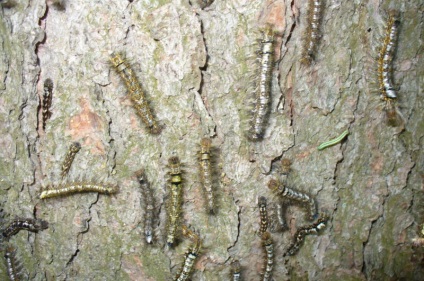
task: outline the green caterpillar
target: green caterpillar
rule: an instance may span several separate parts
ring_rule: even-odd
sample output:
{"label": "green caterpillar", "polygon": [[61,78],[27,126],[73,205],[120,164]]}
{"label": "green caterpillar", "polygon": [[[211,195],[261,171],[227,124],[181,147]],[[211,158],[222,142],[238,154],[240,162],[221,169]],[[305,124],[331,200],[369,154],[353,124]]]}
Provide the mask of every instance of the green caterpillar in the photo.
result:
{"label": "green caterpillar", "polygon": [[318,146],[318,150],[322,150],[326,148],[336,144],[342,141],[349,133],[348,129],[341,134],[341,135],[336,138],[323,143]]}

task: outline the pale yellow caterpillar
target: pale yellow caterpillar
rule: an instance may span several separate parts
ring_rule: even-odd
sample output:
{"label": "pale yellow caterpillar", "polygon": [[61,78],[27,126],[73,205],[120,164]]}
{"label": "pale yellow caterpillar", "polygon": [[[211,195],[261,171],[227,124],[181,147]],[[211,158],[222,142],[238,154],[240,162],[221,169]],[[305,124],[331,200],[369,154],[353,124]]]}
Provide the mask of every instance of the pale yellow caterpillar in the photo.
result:
{"label": "pale yellow caterpillar", "polygon": [[67,183],[54,186],[48,186],[42,191],[40,195],[40,199],[45,199],[54,197],[65,196],[77,193],[92,192],[96,192],[106,194],[112,194],[118,192],[118,187],[115,185],[107,185],[92,183],[82,183],[75,182],[71,183]]}
{"label": "pale yellow caterpillar", "polygon": [[183,186],[182,173],[179,157],[174,156],[169,158],[168,165],[169,169],[170,179],[168,186],[170,190],[170,200],[167,206],[167,215],[168,219],[167,224],[167,239],[166,239],[168,246],[172,247],[174,244],[176,239],[177,233],[180,227],[179,223],[181,214],[182,202],[182,190]]}

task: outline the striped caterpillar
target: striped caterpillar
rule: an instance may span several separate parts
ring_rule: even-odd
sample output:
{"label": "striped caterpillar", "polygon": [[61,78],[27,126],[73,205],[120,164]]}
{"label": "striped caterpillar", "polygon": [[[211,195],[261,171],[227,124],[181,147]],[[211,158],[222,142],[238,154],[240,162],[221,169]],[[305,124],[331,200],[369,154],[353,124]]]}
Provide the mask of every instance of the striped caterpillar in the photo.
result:
{"label": "striped caterpillar", "polygon": [[40,199],[44,199],[48,198],[71,195],[75,193],[94,192],[102,193],[107,194],[112,194],[118,192],[118,187],[115,185],[108,185],[93,183],[88,183],[74,182],[70,183],[60,184],[56,186],[49,186],[44,188],[40,195]]}
{"label": "striped caterpillar", "polygon": [[73,142],[70,146],[68,151],[63,162],[62,166],[62,170],[61,174],[62,180],[67,175],[70,169],[76,154],[78,153],[81,148],[81,146],[79,142]]}
{"label": "striped caterpillar", "polygon": [[321,36],[319,31],[320,27],[322,9],[321,8],[322,4],[322,0],[309,0],[308,11],[308,20],[307,27],[305,33],[305,42],[302,56],[301,63],[305,65],[310,65],[314,59],[317,46],[319,40]]}
{"label": "striped caterpillar", "polygon": [[182,201],[182,187],[183,189],[182,180],[182,172],[179,158],[177,156],[169,157],[168,163],[170,177],[170,181],[169,185],[171,198],[170,197],[170,202],[167,207],[168,214],[167,235],[167,243],[171,248],[174,244],[179,226],[179,222],[181,213]]}
{"label": "striped caterpillar", "polygon": [[112,64],[125,82],[129,95],[134,107],[139,115],[142,119],[146,126],[149,130],[151,134],[158,134],[161,132],[161,128],[158,124],[153,115],[145,96],[145,94],[136,76],[133,72],[129,64],[122,58],[121,54],[115,53],[117,54],[112,54],[111,59]]}
{"label": "striped caterpillar", "polygon": [[248,138],[252,141],[260,141],[263,137],[267,121],[267,117],[269,114],[269,106],[271,93],[272,71],[275,63],[274,52],[275,45],[274,36],[274,32],[270,26],[267,26],[263,32],[263,37],[260,41],[261,46],[258,52],[260,65],[259,70],[259,76],[255,91],[255,99],[253,111],[253,116],[250,123],[250,128],[248,134]]}
{"label": "striped caterpillar", "polygon": [[349,133],[348,129],[347,131],[346,129],[342,134],[334,139],[327,141],[319,145],[317,149],[320,150],[322,150],[326,148],[334,145],[342,141]]}
{"label": "striped caterpillar", "polygon": [[197,234],[196,234],[189,229],[184,225],[182,227],[182,232],[184,236],[190,238],[191,242],[191,244],[188,249],[186,253],[185,259],[183,267],[178,275],[176,276],[175,281],[181,281],[188,280],[189,277],[193,268],[194,263],[199,254],[201,245],[201,241]]}
{"label": "striped caterpillar", "polygon": [[144,170],[141,170],[136,173],[143,195],[144,211],[144,230],[145,236],[147,243],[152,243],[153,237],[154,212],[154,202],[153,191],[148,181],[147,180],[146,175]]}
{"label": "striped caterpillar", "polygon": [[281,200],[280,200],[274,204],[274,212],[270,217],[270,228],[271,232],[283,231],[288,229],[288,226],[285,219],[285,212],[287,204]]}
{"label": "striped caterpillar", "polygon": [[315,200],[308,195],[294,190],[287,187],[282,184],[277,180],[273,179],[271,179],[268,183],[268,188],[269,188],[283,199],[286,198],[290,200],[292,200],[303,203],[304,204],[308,207],[309,215],[309,220],[313,220],[316,216],[316,209]]}
{"label": "striped caterpillar", "polygon": [[43,92],[42,111],[42,122],[43,130],[45,130],[46,123],[49,118],[51,117],[51,113],[50,109],[52,102],[52,101],[53,81],[49,78],[47,78],[44,82]]}
{"label": "striped caterpillar", "polygon": [[262,235],[262,242],[265,249],[266,254],[265,265],[265,270],[262,274],[263,278],[261,279],[264,281],[271,281],[272,279],[272,273],[274,261],[274,247],[272,238],[269,232],[264,232]]}
{"label": "striped caterpillar", "polygon": [[294,241],[290,246],[284,255],[285,256],[291,256],[297,253],[304,240],[306,235],[315,234],[319,234],[320,231],[326,227],[326,224],[329,218],[325,215],[324,215],[319,218],[317,222],[311,225],[299,228],[295,234],[294,239]]}
{"label": "striped caterpillar", "polygon": [[266,232],[266,231],[268,227],[268,222],[267,205],[267,201],[265,197],[261,196],[260,198],[259,196],[258,204],[260,215],[260,221],[261,219],[259,234],[261,235]]}
{"label": "striped caterpillar", "polygon": [[33,219],[29,218],[23,219],[18,218],[18,219],[13,220],[2,232],[3,237],[7,239],[16,234],[21,230],[25,230],[33,232],[38,232],[39,230],[43,230],[48,228],[48,222],[41,219]]}
{"label": "striped caterpillar", "polygon": [[215,198],[213,190],[212,177],[211,153],[211,140],[208,138],[203,138],[201,141],[200,159],[199,157],[200,163],[200,173],[202,185],[203,187],[203,191],[205,195],[207,204],[207,208],[210,214],[215,214]]}
{"label": "striped caterpillar", "polygon": [[6,262],[7,273],[11,281],[16,281],[21,280],[21,273],[22,267],[20,263],[18,261],[16,257],[16,249],[12,246],[10,246],[6,248],[5,255],[4,255]]}
{"label": "striped caterpillar", "polygon": [[239,261],[237,260],[233,260],[231,264],[231,269],[232,281],[240,281],[241,279],[241,266]]}

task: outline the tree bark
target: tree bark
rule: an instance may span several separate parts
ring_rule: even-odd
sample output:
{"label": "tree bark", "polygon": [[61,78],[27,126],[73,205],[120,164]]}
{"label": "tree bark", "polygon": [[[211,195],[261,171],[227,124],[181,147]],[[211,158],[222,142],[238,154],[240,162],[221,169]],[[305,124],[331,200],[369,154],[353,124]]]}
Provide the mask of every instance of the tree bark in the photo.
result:
{"label": "tree bark", "polygon": [[[197,231],[202,239],[202,250],[193,270],[192,280],[229,280],[231,259],[240,259],[243,280],[259,280],[264,254],[258,233],[259,223],[258,196],[264,196],[271,202],[277,199],[266,186],[270,178],[281,178],[279,164],[282,158],[292,159],[292,170],[286,179],[287,185],[314,196],[319,209],[331,216],[327,227],[319,236],[309,235],[296,256],[283,258],[297,228],[306,224],[302,207],[290,206],[286,215],[291,230],[272,234],[275,245],[274,280],[420,280],[423,275],[423,246],[412,246],[412,239],[423,236],[424,124],[423,103],[423,1],[325,1],[320,38],[315,60],[309,68],[300,64],[303,34],[306,27],[307,0],[216,0],[203,10],[195,0],[155,1],[23,1],[0,8],[0,177],[1,207],[7,215],[3,225],[15,217],[35,217],[49,221],[49,228],[38,233],[20,232],[7,243],[15,245],[23,267],[22,274],[32,280],[170,280],[182,265],[188,241],[184,240],[172,250],[164,246],[168,172],[167,159],[176,153],[184,164],[183,221]],[[249,142],[246,137],[250,115],[248,100],[252,95],[248,90],[256,65],[249,60],[262,28],[271,23],[276,33],[276,65],[273,72],[270,116],[263,142]],[[389,9],[401,11],[399,35],[394,64],[394,81],[399,85],[397,106],[403,122],[397,127],[387,126],[384,105],[375,89],[374,57]],[[119,193],[110,196],[91,193],[41,200],[39,196],[42,186],[60,181],[60,166],[72,141],[79,141],[82,146],[70,170],[69,179],[119,183]],[[123,52],[143,87],[156,117],[164,127],[161,135],[151,135],[131,105],[125,85],[109,62],[112,52]],[[200,139],[205,136],[212,137],[215,152],[217,215],[212,217],[206,213],[199,177],[198,151]],[[160,213],[153,246],[144,241],[142,194],[134,173],[141,168],[145,169],[155,193],[156,210]],[[48,77],[54,81],[52,115],[43,131],[40,104],[44,82]],[[319,144],[337,136],[347,128],[351,132],[342,143],[321,151],[316,150]],[[7,279],[5,263],[0,264],[0,279]]]}

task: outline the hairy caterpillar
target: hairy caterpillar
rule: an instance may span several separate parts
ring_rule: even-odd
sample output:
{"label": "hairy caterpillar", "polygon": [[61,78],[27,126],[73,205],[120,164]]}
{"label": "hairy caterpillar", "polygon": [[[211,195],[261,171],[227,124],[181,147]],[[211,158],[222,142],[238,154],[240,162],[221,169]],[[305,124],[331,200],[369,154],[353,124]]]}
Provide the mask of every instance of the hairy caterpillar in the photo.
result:
{"label": "hairy caterpillar", "polygon": [[46,123],[49,118],[51,117],[51,113],[50,109],[52,102],[53,85],[53,81],[49,78],[47,78],[44,82],[43,94],[42,109],[42,122],[43,130],[45,130]]}
{"label": "hairy caterpillar", "polygon": [[152,113],[148,103],[146,99],[145,94],[136,76],[133,72],[129,64],[122,58],[121,54],[115,53],[117,54],[112,54],[111,59],[112,64],[125,82],[128,91],[134,107],[141,118],[149,130],[153,134],[158,134],[161,132],[161,128],[155,119]]}
{"label": "hairy caterpillar", "polygon": [[213,190],[212,177],[211,153],[211,140],[208,138],[203,138],[201,141],[200,160],[200,173],[203,189],[206,199],[207,204],[207,208],[210,214],[215,214],[215,198]]}
{"label": "hairy caterpillar", "polygon": [[286,158],[283,158],[281,161],[281,173],[284,175],[286,175],[290,173],[291,169],[291,164],[292,164],[290,159]]}
{"label": "hairy caterpillar", "polygon": [[79,142],[73,142],[70,146],[68,151],[63,162],[62,166],[62,170],[61,174],[62,180],[67,175],[70,169],[76,154],[78,153],[81,148],[81,146]]}
{"label": "hairy caterpillar", "polygon": [[199,254],[201,245],[201,241],[197,234],[196,234],[190,230],[184,225],[182,227],[182,232],[184,236],[190,238],[191,240],[191,244],[188,249],[186,253],[185,259],[183,267],[180,272],[176,277],[175,280],[177,281],[181,281],[188,280],[188,279],[193,268],[194,263]]}
{"label": "hairy caterpillar", "polygon": [[326,224],[329,218],[325,215],[324,215],[319,218],[317,222],[311,225],[299,228],[296,233],[294,237],[294,241],[290,246],[284,256],[289,255],[289,256],[293,255],[297,253],[304,240],[306,235],[313,234],[317,234],[323,229],[326,227]]}
{"label": "hairy caterpillar", "polygon": [[272,71],[275,63],[274,52],[275,45],[274,36],[274,32],[270,26],[267,26],[263,32],[263,37],[260,41],[261,46],[258,52],[260,65],[259,70],[259,74],[255,91],[255,99],[253,111],[252,110],[253,116],[251,120],[250,127],[248,134],[248,138],[252,141],[260,141],[263,137],[269,112],[269,106],[271,93]]}
{"label": "hairy caterpillar", "polygon": [[43,230],[48,228],[48,222],[41,219],[33,219],[29,218],[23,219],[18,218],[18,219],[13,220],[2,232],[3,237],[7,239],[16,234],[21,230],[24,229],[28,231],[34,232],[38,232],[39,230]]}
{"label": "hairy caterpillar", "polygon": [[154,212],[154,202],[153,191],[150,186],[149,182],[147,180],[146,175],[144,170],[141,170],[136,173],[143,195],[144,211],[144,230],[145,236],[147,243],[152,243],[153,237]]}
{"label": "hairy caterpillar", "polygon": [[183,186],[182,181],[182,172],[179,158],[177,156],[169,157],[168,163],[170,177],[170,181],[169,185],[171,198],[167,209],[168,213],[167,236],[167,244],[172,247],[174,244],[179,226],[179,222],[181,213],[182,201],[182,190]]}
{"label": "hairy caterpillar", "polygon": [[74,182],[70,183],[60,184],[56,186],[48,186],[42,191],[40,195],[40,199],[44,199],[49,198],[70,195],[76,193],[91,192],[95,192],[107,194],[112,194],[118,192],[118,187],[115,185],[108,185],[93,183],[88,183]]}
{"label": "hairy caterpillar", "polygon": [[259,196],[258,204],[260,215],[260,221],[261,219],[259,234],[261,235],[266,232],[266,231],[268,227],[268,221],[267,206],[267,202],[265,197],[261,196],[260,198]]}
{"label": "hairy caterpillar", "polygon": [[264,232],[262,235],[262,242],[265,249],[266,254],[265,263],[265,270],[262,274],[263,278],[261,279],[264,281],[271,281],[272,279],[272,273],[274,261],[274,247],[272,238],[269,232]]}
{"label": "hairy caterpillar", "polygon": [[305,65],[309,65],[314,59],[317,46],[319,40],[321,36],[319,31],[320,27],[322,9],[321,8],[322,4],[322,0],[309,0],[308,11],[308,20],[307,27],[305,33],[305,42],[302,56],[301,63]]}
{"label": "hairy caterpillar", "polygon": [[241,279],[241,266],[239,261],[237,260],[233,260],[235,261],[232,261],[231,265],[232,281],[240,281]]}
{"label": "hairy caterpillar", "polygon": [[12,246],[10,246],[6,248],[5,255],[4,255],[6,262],[7,273],[11,281],[16,281],[21,280],[21,266],[16,257],[16,249]]}
{"label": "hairy caterpillar", "polygon": [[268,183],[268,187],[274,192],[278,195],[282,197],[282,199],[286,198],[290,200],[292,200],[303,203],[307,206],[309,213],[309,220],[313,220],[316,216],[316,209],[315,200],[308,195],[294,190],[287,187],[282,184],[277,180],[273,179],[271,179]]}
{"label": "hairy caterpillar", "polygon": [[289,228],[286,222],[285,217],[286,203],[282,201],[284,200],[280,200],[274,204],[274,211],[271,217],[270,218],[270,228],[271,232],[283,231]]}
{"label": "hairy caterpillar", "polygon": [[318,146],[317,150],[322,150],[326,148],[334,145],[342,141],[349,133],[348,129],[347,131],[346,129],[341,135],[334,139],[324,142]]}

